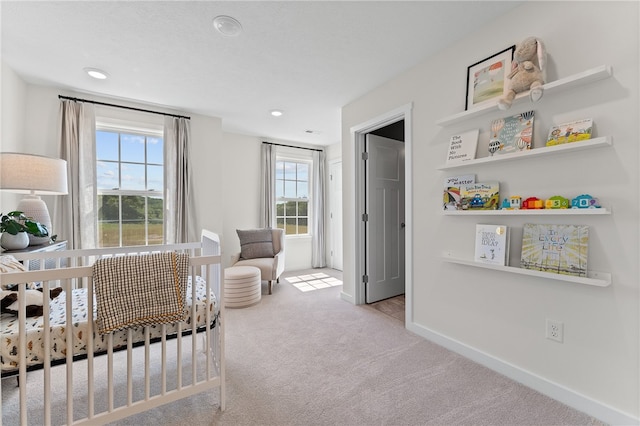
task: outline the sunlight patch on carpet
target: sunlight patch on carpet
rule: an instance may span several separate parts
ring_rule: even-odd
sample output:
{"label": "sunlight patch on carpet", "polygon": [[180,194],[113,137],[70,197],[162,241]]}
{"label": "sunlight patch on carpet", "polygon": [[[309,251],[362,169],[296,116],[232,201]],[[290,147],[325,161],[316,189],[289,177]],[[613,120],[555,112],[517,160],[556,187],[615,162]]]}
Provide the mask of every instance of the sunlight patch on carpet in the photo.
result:
{"label": "sunlight patch on carpet", "polygon": [[323,273],[317,273],[313,274],[307,274],[283,278],[289,283],[301,291],[306,292],[320,289],[333,287],[342,285],[343,284],[342,280]]}

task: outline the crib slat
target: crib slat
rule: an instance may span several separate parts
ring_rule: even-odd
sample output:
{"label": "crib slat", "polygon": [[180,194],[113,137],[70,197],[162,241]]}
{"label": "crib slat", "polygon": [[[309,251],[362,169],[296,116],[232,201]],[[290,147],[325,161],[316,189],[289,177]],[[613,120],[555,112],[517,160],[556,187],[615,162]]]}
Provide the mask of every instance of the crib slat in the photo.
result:
{"label": "crib slat", "polygon": [[127,331],[127,405],[130,406],[133,401],[133,380],[132,376],[133,372],[133,368],[132,352],[133,348],[132,343],[133,339],[132,334],[132,330],[130,327]]}
{"label": "crib slat", "polygon": [[[177,374],[177,389],[180,390],[182,389],[182,338],[176,339],[177,351],[177,360],[176,364]],[[182,336],[182,323],[178,323],[178,336]]]}
{"label": "crib slat", "polygon": [[[95,323],[92,321],[88,321],[88,330],[87,343],[88,347],[87,356],[87,382],[88,404],[88,419],[92,419],[95,414],[94,380],[94,337]],[[87,287],[87,312],[93,312],[94,306],[94,301],[93,297],[94,293],[94,288],[92,279],[87,279],[80,283],[80,287]]]}
{"label": "crib slat", "polygon": [[166,325],[162,323],[161,330],[162,335],[161,338],[161,395],[166,395],[167,373],[167,358],[166,335]]}
{"label": "crib slat", "polygon": [[[65,332],[67,345],[66,346],[66,379],[67,401],[67,423],[70,424],[73,422],[73,343],[73,337],[72,316],[73,308],[69,309],[68,307],[72,306],[72,291],[66,291],[66,303],[67,309],[66,309]],[[70,289],[69,281],[65,281],[65,283]]]}
{"label": "crib slat", "polygon": [[197,325],[197,315],[196,311],[197,305],[195,302],[197,300],[196,293],[197,288],[196,283],[196,276],[195,271],[196,267],[192,266],[190,269],[191,273],[191,301],[192,299],[191,308],[191,326],[192,330],[191,339],[191,365],[192,379],[191,381],[192,385],[197,384],[197,341],[196,337]]}
{"label": "crib slat", "polygon": [[114,399],[113,368],[113,334],[107,334],[107,358],[108,380],[108,411],[111,412],[114,410]]}
{"label": "crib slat", "polygon": [[[26,352],[26,332],[25,327],[20,327],[19,334],[19,352],[20,356],[19,363],[19,377],[23,384],[20,388],[20,418],[21,424],[27,424],[26,386],[24,385],[26,382],[26,360],[25,356]],[[26,323],[26,298],[25,291],[26,285],[20,285],[18,291],[19,309],[19,313],[18,317],[21,325]]]}
{"label": "crib slat", "polygon": [[[51,415],[51,346],[50,307],[49,303],[43,303],[43,330],[44,334],[43,338],[44,350],[44,358],[45,362],[44,367],[44,424],[49,426],[52,422]],[[50,293],[44,291],[44,300],[50,301]],[[43,288],[49,288],[50,284],[47,282],[43,282]],[[68,282],[63,282],[63,288],[68,289]]]}
{"label": "crib slat", "polygon": [[145,356],[144,360],[145,372],[145,400],[148,400],[150,397],[150,341],[150,333],[149,328],[147,325],[145,328]]}

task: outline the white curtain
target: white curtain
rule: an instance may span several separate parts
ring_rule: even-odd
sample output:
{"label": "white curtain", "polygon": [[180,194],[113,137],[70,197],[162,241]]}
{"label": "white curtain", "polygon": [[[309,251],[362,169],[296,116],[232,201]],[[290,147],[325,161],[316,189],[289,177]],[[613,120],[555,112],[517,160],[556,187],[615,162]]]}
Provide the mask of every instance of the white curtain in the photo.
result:
{"label": "white curtain", "polygon": [[97,239],[96,220],[97,212],[95,158],[95,114],[93,105],[69,100],[61,100],[60,115],[60,158],[67,160],[69,193],[65,196],[57,196],[54,203],[54,215],[53,222],[59,239],[67,240],[69,249],[95,248]]}
{"label": "white curtain", "polygon": [[261,197],[261,205],[260,226],[263,228],[272,228],[274,223],[275,195],[275,176],[276,154],[276,149],[270,144],[263,143],[261,153],[262,174]]}
{"label": "white curtain", "polygon": [[324,224],[325,214],[325,155],[324,151],[314,151],[313,156],[313,200],[312,204],[313,208],[312,219],[312,267],[317,268],[321,268],[326,266],[325,240],[325,228]]}
{"label": "white curtain", "polygon": [[164,123],[165,163],[165,210],[164,219],[165,239],[167,243],[179,243],[198,240],[199,236],[196,227],[194,202],[192,192],[191,172],[189,162],[190,130],[190,123],[189,119],[166,116]]}

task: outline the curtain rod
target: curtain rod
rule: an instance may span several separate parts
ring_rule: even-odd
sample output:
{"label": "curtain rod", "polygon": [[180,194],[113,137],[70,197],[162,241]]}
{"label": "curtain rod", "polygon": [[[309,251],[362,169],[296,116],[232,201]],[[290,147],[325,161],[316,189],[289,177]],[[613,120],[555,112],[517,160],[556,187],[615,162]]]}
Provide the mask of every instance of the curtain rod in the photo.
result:
{"label": "curtain rod", "polygon": [[137,111],[168,116],[179,118],[184,118],[190,120],[190,117],[168,113],[138,108],[107,103],[97,101],[78,98],[59,95],[59,99],[64,99],[73,101],[78,102],[82,102],[95,104],[99,105],[119,108]]}
{"label": "curtain rod", "polygon": [[262,143],[265,144],[273,145],[278,146],[293,148],[307,150],[316,151],[321,152],[325,150],[321,149],[318,149],[289,145],[275,143],[263,141]]}

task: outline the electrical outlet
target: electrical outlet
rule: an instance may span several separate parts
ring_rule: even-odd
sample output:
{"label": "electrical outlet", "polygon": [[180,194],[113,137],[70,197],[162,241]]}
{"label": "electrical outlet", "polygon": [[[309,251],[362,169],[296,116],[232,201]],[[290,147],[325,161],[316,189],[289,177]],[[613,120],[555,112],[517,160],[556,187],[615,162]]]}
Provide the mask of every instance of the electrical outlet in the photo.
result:
{"label": "electrical outlet", "polygon": [[562,343],[563,341],[563,323],[555,320],[547,319],[546,322],[546,338],[552,340]]}

